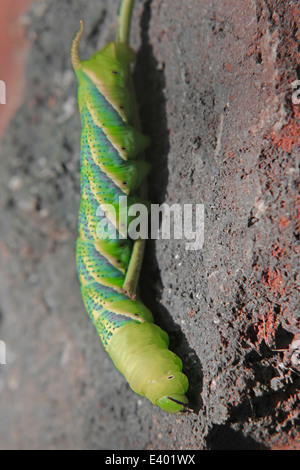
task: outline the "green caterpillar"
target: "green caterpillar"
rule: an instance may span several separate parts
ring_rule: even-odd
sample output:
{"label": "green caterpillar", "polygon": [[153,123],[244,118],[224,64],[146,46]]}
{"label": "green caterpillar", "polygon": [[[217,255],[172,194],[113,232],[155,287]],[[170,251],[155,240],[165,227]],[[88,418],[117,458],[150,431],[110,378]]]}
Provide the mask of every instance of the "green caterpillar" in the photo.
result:
{"label": "green caterpillar", "polygon": [[[128,209],[133,203],[140,202],[141,184],[149,169],[148,164],[139,157],[148,145],[148,139],[140,132],[130,73],[130,65],[136,55],[128,45],[129,31],[133,0],[122,0],[117,41],[108,44],[88,60],[81,61],[78,50],[80,39],[83,33],[83,22],[73,42],[71,53],[72,62],[78,81],[78,99],[82,125],[81,142],[81,202],[79,212],[79,233],[76,249],[77,265],[83,300],[87,311],[102,341],[104,347],[117,368],[125,377],[132,389],[166,411],[175,413],[184,410],[188,401],[185,395],[188,388],[188,379],[182,372],[182,361],[168,349],[169,339],[168,334],[154,324],[152,314],[135,294],[143,255],[144,241],[140,239],[134,242],[123,237],[124,227],[120,222],[122,214],[118,198],[126,196]],[[109,239],[109,228],[105,233],[97,230],[99,219],[99,206],[119,236]],[[110,211],[107,207],[115,209]]]}

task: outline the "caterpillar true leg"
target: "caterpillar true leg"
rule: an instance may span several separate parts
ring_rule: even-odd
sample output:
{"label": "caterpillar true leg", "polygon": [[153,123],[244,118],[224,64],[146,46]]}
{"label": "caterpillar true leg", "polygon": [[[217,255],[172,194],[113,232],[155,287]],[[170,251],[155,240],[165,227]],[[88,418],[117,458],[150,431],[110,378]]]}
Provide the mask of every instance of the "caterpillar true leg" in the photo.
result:
{"label": "caterpillar true leg", "polygon": [[[123,236],[127,228],[123,223],[124,210],[120,201],[126,197],[127,207],[146,198],[144,180],[150,166],[140,157],[149,142],[141,132],[130,73],[130,65],[134,58],[134,52],[128,45],[133,0],[122,0],[117,40],[108,44],[88,60],[81,60],[78,51],[79,43],[83,33],[83,21],[73,42],[71,53],[72,62],[78,81],[78,99],[82,125],[81,142],[81,200],[79,212],[79,232],[76,251],[77,265],[83,299],[88,313],[95,326],[105,348],[117,368],[125,377],[133,390],[168,412],[177,412],[186,409],[187,399],[185,395],[188,388],[188,380],[182,372],[182,361],[168,349],[169,341],[168,335],[155,324],[151,313],[136,294],[136,290],[143,256],[145,240],[137,239],[133,245],[131,240]],[[99,212],[108,224],[105,230],[99,222]]]}

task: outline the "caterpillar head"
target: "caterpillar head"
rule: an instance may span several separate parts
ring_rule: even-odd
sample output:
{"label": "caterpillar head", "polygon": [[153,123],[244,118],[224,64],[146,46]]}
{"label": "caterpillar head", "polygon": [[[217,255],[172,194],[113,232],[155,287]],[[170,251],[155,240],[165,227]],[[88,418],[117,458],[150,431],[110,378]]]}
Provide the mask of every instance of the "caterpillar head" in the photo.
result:
{"label": "caterpillar head", "polygon": [[163,397],[158,400],[157,399],[156,405],[163,409],[163,410],[168,412],[175,413],[183,411],[187,409],[187,405],[188,401],[185,395],[181,394],[174,394],[171,396],[167,396]]}
{"label": "caterpillar head", "polygon": [[124,375],[132,389],[137,393],[147,398],[152,403],[158,406],[168,412],[174,413],[182,411],[187,408],[188,401],[185,395],[188,388],[188,379],[182,372],[182,363],[179,357],[168,349],[168,335],[156,325],[151,322],[146,321],[139,323],[129,323],[116,331],[111,338],[107,350],[118,370]]}
{"label": "caterpillar head", "polygon": [[176,370],[176,371],[171,372],[152,385],[156,390],[156,396],[159,391],[160,393],[160,397],[154,401],[155,404],[164,410],[168,412],[175,413],[185,410],[187,407],[188,400],[185,393],[188,388],[188,380],[186,376],[180,371]]}

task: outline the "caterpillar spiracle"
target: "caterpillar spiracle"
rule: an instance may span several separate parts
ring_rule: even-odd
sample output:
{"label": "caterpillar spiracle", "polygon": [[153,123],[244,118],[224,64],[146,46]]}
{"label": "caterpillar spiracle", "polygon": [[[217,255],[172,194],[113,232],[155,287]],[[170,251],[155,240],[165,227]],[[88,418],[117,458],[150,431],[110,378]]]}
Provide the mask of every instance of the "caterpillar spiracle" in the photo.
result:
{"label": "caterpillar spiracle", "polygon": [[[143,242],[122,237],[124,227],[120,224],[123,208],[119,205],[120,196],[127,197],[127,209],[134,203],[141,201],[139,192],[143,186],[142,182],[149,170],[148,164],[140,157],[149,142],[147,138],[140,132],[129,66],[136,56],[128,43],[133,0],[122,0],[117,40],[109,43],[88,60],[81,60],[79,54],[79,43],[83,33],[83,21],[73,41],[71,52],[72,63],[78,80],[78,102],[81,119],[81,169],[80,178],[81,190],[76,257],[82,296],[86,309],[101,339],[103,345],[116,367],[125,377],[133,391],[146,398],[166,411],[174,413],[185,409],[188,401],[185,395],[188,388],[188,379],[182,372],[182,363],[179,357],[169,350],[169,338],[166,332],[153,323],[153,316],[135,293],[143,252]],[[103,210],[118,236],[111,238],[97,229],[99,208]],[[113,207],[117,215],[116,219],[110,212],[106,207]]]}

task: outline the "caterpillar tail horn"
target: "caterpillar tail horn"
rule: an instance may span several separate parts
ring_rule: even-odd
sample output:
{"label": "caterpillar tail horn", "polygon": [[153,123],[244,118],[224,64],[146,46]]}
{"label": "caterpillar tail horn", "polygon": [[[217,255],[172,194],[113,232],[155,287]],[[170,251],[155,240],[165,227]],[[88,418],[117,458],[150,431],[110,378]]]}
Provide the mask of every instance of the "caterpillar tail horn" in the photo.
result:
{"label": "caterpillar tail horn", "polygon": [[84,31],[84,25],[82,19],[80,22],[80,28],[75,37],[72,44],[71,53],[71,59],[74,70],[76,70],[80,67],[81,63],[80,57],[79,54],[79,44]]}

